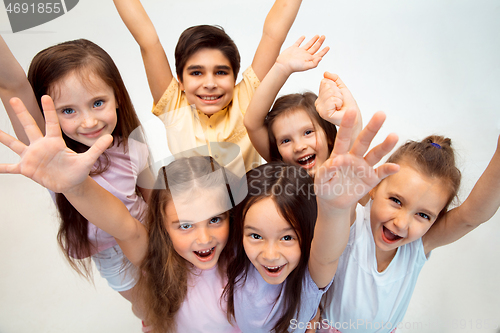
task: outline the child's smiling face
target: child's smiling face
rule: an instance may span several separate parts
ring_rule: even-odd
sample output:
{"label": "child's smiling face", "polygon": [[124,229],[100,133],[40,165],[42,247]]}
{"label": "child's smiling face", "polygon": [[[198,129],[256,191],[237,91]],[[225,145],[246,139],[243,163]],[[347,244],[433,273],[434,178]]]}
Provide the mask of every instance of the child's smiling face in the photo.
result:
{"label": "child's smiling face", "polygon": [[440,179],[428,177],[406,164],[402,164],[399,172],[384,179],[377,187],[370,191],[370,195],[373,201],[371,208],[371,224],[373,236],[378,251],[382,251],[394,256],[398,247],[421,238],[429,229],[436,220],[439,214],[446,204],[449,198],[449,192]]}
{"label": "child's smiling face", "polygon": [[276,140],[278,150],[284,162],[302,167],[307,170],[310,175],[314,177],[316,171],[328,158],[328,143],[323,130],[318,124],[314,124],[307,112],[301,109],[279,115],[274,122],[271,129]]}
{"label": "child's smiling face", "polygon": [[179,255],[199,269],[208,269],[212,268],[217,264],[219,257],[227,242],[229,233],[229,214],[226,207],[218,203],[224,202],[223,199],[218,200],[221,196],[221,190],[204,190],[193,193],[182,200],[171,200],[166,206],[165,225],[175,250]]}
{"label": "child's smiling face", "polygon": [[248,258],[258,271],[266,282],[270,284],[279,284],[283,283],[290,273],[298,266],[301,256],[301,251],[299,241],[295,232],[291,225],[278,213],[277,207],[272,199],[268,197],[255,202],[247,211],[244,222],[243,239],[243,245]]}
{"label": "child's smiling face", "polygon": [[203,48],[192,55],[187,61],[183,71],[183,80],[180,84],[180,89],[184,91],[187,99],[190,104],[194,104],[199,111],[209,116],[223,109],[232,101],[235,84],[235,76],[230,62],[219,49]]}
{"label": "child's smiling face", "polygon": [[82,75],[72,72],[63,78],[55,83],[51,90],[61,129],[70,138],[87,146],[91,146],[102,136],[106,134],[112,134],[117,124],[117,104],[115,98],[113,89],[109,86],[100,78],[94,74],[88,75],[88,82],[82,82]]}

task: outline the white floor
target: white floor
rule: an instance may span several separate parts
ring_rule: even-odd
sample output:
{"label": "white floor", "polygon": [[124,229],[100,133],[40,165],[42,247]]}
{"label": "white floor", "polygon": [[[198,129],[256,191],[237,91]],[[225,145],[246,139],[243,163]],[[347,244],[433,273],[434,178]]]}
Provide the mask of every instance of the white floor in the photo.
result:
{"label": "white floor", "polygon": [[[500,38],[500,7],[497,0],[470,1],[466,0],[422,0],[410,3],[391,0],[361,0],[354,2],[335,0],[305,1],[284,46],[290,45],[301,35],[325,34],[331,50],[317,70],[292,75],[282,92],[287,93],[308,89],[316,92],[323,72],[327,70],[339,74],[355,96],[366,121],[377,109],[386,111],[388,118],[380,137],[394,131],[399,134],[402,142],[408,139],[420,139],[432,133],[440,133],[451,137],[458,154],[463,177],[461,200],[465,198],[493,154],[500,131]],[[0,333],[63,332],[140,332],[141,323],[133,315],[127,302],[114,292],[96,275],[94,286],[76,275],[65,261],[56,244],[57,220],[53,205],[46,190],[20,176],[0,175]],[[435,250],[422,272],[400,332],[454,333],[459,332],[500,333],[500,212],[490,221],[454,244]],[[150,119],[151,100],[138,48],[121,22],[111,1],[84,0],[64,16],[25,32],[12,34],[6,14],[0,7],[0,32],[23,67],[27,69],[31,58],[40,50],[56,43],[77,38],[87,38],[97,43],[110,53],[120,70],[142,120]],[[153,20],[172,65],[174,45],[183,29],[196,24],[220,24],[234,38],[242,56],[242,71],[249,65],[260,37],[262,23],[272,0],[257,0],[250,2],[185,0],[173,2],[143,0]],[[0,163],[14,163],[17,156],[0,146]],[[0,129],[11,131],[9,121],[0,105]]]}

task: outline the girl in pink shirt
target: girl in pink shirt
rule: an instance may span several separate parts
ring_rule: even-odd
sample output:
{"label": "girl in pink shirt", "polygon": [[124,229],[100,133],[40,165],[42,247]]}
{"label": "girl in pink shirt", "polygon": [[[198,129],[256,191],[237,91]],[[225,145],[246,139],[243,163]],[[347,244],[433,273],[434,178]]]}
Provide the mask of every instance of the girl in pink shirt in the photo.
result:
{"label": "girl in pink shirt", "polygon": [[[65,144],[71,149],[80,153],[87,151],[98,139],[108,134],[112,136],[113,140],[89,171],[90,176],[124,203],[131,214],[141,220],[147,206],[146,202],[150,191],[137,185],[139,174],[148,167],[148,149],[145,144],[131,138],[130,134],[140,132],[140,123],[119,72],[111,57],[98,45],[83,39],[65,42],[48,48],[38,53],[33,59],[28,72],[28,78],[0,36],[0,94],[17,136],[23,143],[29,143],[28,136],[8,101],[15,96],[21,97],[26,103],[39,128],[44,128],[45,121],[41,111],[41,96],[46,95],[52,96]],[[134,304],[133,288],[137,281],[136,271],[131,263],[127,261],[114,238],[94,225],[78,212],[62,193],[51,193],[58,209],[61,222],[57,238],[62,250],[72,267],[80,274],[90,279],[92,276],[91,257],[102,276],[107,279],[109,285]]]}

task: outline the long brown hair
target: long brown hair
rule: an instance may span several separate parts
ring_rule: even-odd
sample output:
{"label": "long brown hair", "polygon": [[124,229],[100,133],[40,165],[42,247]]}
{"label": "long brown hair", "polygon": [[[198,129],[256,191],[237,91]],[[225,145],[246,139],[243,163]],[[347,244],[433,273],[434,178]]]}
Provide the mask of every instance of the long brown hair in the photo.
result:
{"label": "long brown hair", "polygon": [[[275,136],[272,130],[272,127],[277,118],[284,115],[301,110],[305,111],[310,118],[314,127],[319,126],[324,133],[328,147],[328,156],[332,152],[337,132],[335,125],[321,118],[316,110],[315,103],[317,95],[311,92],[300,93],[290,94],[282,96],[276,100],[272,108],[265,119],[265,124],[268,130],[268,137],[271,161],[283,161],[282,157],[279,151]],[[314,129],[319,133],[318,129]]]}
{"label": "long brown hair", "polygon": [[414,168],[424,175],[434,178],[439,178],[448,189],[449,197],[444,208],[442,210],[439,215],[440,216],[446,212],[449,206],[456,197],[460,186],[461,178],[461,171],[456,167],[455,160],[455,154],[451,144],[451,139],[442,136],[432,135],[425,138],[421,141],[409,141],[397,149],[389,158],[386,162],[401,164],[406,164]]}
{"label": "long brown hair", "polygon": [[[176,190],[181,192],[199,189],[207,189],[226,181],[222,173],[213,172],[221,168],[216,161],[210,157],[195,156],[187,158],[181,158],[160,169],[155,188],[151,194],[149,207],[146,219],[146,227],[148,231],[149,239],[147,253],[141,265],[142,274],[139,279],[138,286],[144,305],[146,316],[145,320],[159,332],[176,332],[175,316],[187,296],[187,279],[193,265],[176,252],[166,228],[166,211],[167,205],[173,204],[171,189],[174,185]],[[223,277],[231,254],[226,247],[222,250],[218,263],[219,272]],[[232,232],[232,224],[230,220],[229,235],[230,240]],[[231,177],[230,173],[226,171],[228,176]],[[210,177],[203,177],[210,174]]]}
{"label": "long brown hair", "polygon": [[251,206],[264,198],[272,198],[281,216],[290,223],[298,237],[301,253],[300,261],[295,269],[291,272],[282,286],[283,302],[282,314],[272,330],[277,333],[288,332],[291,320],[297,316],[300,308],[302,287],[308,262],[317,214],[317,206],[313,188],[313,182],[306,170],[300,167],[285,164],[281,162],[270,162],[251,170],[247,173],[248,195],[235,209],[234,218],[234,236],[229,239],[228,247],[235,253],[235,257],[229,264],[227,270],[228,282],[224,290],[224,296],[227,301],[228,320],[233,320],[235,313],[234,294],[236,289],[241,288],[245,283],[251,263],[246,254],[242,243],[245,216]]}
{"label": "long brown hair", "polygon": [[[139,128],[140,122],[138,118],[118,69],[109,55],[97,45],[85,39],[79,39],[55,45],[41,51],[33,58],[28,73],[28,79],[31,85],[41,111],[41,96],[54,94],[54,87],[70,73],[78,74],[83,82],[89,81],[92,74],[103,80],[107,85],[113,89],[117,105],[117,123],[112,135],[116,144],[123,144],[127,150],[127,139],[134,129]],[[61,219],[61,223],[57,237],[59,244],[72,267],[79,273],[88,278],[92,275],[90,260],[77,260],[73,258],[86,258],[90,256],[94,249],[88,238],[88,222],[67,200],[62,194],[56,194],[56,203]],[[100,174],[106,171],[110,163],[108,156],[104,153],[99,159],[90,175]],[[89,147],[68,137],[63,132],[63,137],[68,147],[78,153],[85,152]]]}

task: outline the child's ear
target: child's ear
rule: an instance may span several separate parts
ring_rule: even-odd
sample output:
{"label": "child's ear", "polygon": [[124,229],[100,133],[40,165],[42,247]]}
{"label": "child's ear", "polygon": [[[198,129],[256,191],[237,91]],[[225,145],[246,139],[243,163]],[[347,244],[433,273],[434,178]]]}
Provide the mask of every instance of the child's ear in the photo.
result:
{"label": "child's ear", "polygon": [[184,91],[185,89],[183,84],[178,75],[177,76],[177,80],[179,83],[179,87],[181,91]]}
{"label": "child's ear", "polygon": [[368,195],[369,193],[370,199],[374,200],[373,199],[375,195],[375,192],[378,186],[377,186],[373,188],[369,191]]}

